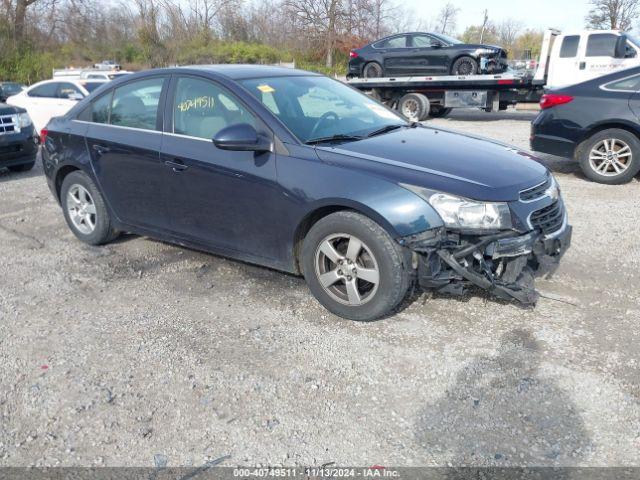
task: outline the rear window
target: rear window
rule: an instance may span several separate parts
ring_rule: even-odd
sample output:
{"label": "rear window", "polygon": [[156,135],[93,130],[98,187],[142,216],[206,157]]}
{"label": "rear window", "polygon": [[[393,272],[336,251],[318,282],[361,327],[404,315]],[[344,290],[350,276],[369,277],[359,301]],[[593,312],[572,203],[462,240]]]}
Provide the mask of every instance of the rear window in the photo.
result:
{"label": "rear window", "polygon": [[88,82],[82,84],[85,89],[90,93],[102,86],[104,84],[101,82]]}
{"label": "rear window", "polygon": [[578,50],[579,42],[581,37],[576,35],[577,36],[568,36],[564,37],[561,47],[560,56],[562,58],[571,58],[576,57]]}
{"label": "rear window", "polygon": [[613,34],[591,34],[588,39],[586,55],[588,57],[604,56],[611,57],[615,57],[615,50],[618,36]]}

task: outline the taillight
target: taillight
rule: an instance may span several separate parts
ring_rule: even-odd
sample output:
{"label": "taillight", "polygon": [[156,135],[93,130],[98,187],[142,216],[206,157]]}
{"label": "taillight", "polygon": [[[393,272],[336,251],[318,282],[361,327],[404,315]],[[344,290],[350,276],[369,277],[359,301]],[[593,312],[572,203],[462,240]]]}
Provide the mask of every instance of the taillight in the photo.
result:
{"label": "taillight", "polygon": [[546,109],[565,104],[569,103],[574,100],[574,97],[569,95],[553,94],[545,94],[541,97],[540,104],[541,109]]}
{"label": "taillight", "polygon": [[47,129],[45,128],[43,128],[40,132],[40,144],[43,145],[45,144],[47,137],[48,133],[49,133]]}
{"label": "taillight", "polygon": [[352,58],[357,58],[359,56],[357,52],[353,51],[350,51],[349,55],[351,59]]}

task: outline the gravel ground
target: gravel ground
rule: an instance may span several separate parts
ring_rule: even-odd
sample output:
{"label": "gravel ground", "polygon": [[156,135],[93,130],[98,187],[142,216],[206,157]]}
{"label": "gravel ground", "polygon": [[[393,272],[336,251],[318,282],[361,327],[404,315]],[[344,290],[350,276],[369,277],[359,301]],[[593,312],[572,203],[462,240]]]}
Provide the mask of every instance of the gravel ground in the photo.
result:
{"label": "gravel ground", "polygon": [[[537,282],[544,295],[535,309],[526,309],[477,294],[460,299],[424,294],[413,298],[395,317],[369,324],[346,321],[328,314],[312,297],[300,278],[131,235],[98,249],[80,244],[67,228],[38,168],[27,174],[0,173],[0,465],[153,466],[155,456],[171,466],[196,465],[229,454],[225,465],[316,465],[334,461],[340,465],[477,465],[640,466],[640,365],[638,355],[640,308],[639,183],[610,187],[585,181],[575,166],[566,160],[545,158],[560,182],[574,227],[574,243],[554,278]],[[508,112],[495,114],[463,112],[430,124],[479,134],[526,147],[533,113]]]}

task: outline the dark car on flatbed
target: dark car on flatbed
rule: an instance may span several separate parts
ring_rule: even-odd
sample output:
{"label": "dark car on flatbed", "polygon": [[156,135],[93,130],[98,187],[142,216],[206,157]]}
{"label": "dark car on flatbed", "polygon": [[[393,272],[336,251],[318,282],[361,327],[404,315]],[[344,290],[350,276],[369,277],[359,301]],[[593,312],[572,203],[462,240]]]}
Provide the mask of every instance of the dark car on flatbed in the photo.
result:
{"label": "dark car on flatbed", "polygon": [[549,171],[527,153],[503,144],[415,124],[339,81],[305,71],[263,66],[224,65],[161,69],[133,74],[104,85],[62,117],[53,118],[42,133],[43,172],[72,232],[82,241],[92,245],[107,243],[124,230],[305,276],[312,294],[330,311],[347,319],[370,320],[386,316],[398,306],[414,283],[441,292],[460,294],[472,284],[500,297],[531,304],[537,300],[532,274],[553,270],[570,243],[571,229],[557,183]]}
{"label": "dark car on flatbed", "polygon": [[38,136],[32,123],[31,119],[25,109],[0,103],[0,168],[7,168],[12,171],[25,171],[30,170],[34,166],[38,149]]}
{"label": "dark car on flatbed", "polygon": [[439,33],[413,32],[389,36],[357,49],[351,50],[347,77],[375,78],[380,77],[420,75],[468,75],[503,73],[507,68],[507,52],[501,47],[479,44],[467,44],[455,38]]}

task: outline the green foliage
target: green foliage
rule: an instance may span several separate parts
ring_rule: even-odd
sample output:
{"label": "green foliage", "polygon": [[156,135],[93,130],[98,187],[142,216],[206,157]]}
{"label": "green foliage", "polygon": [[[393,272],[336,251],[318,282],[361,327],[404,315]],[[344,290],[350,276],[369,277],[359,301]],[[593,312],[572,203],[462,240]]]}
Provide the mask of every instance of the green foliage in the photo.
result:
{"label": "green foliage", "polygon": [[9,52],[0,56],[0,79],[14,81],[27,84],[33,83],[46,78],[51,78],[52,71],[57,65],[58,59],[53,53],[45,52],[36,52],[30,49],[22,49]]}

